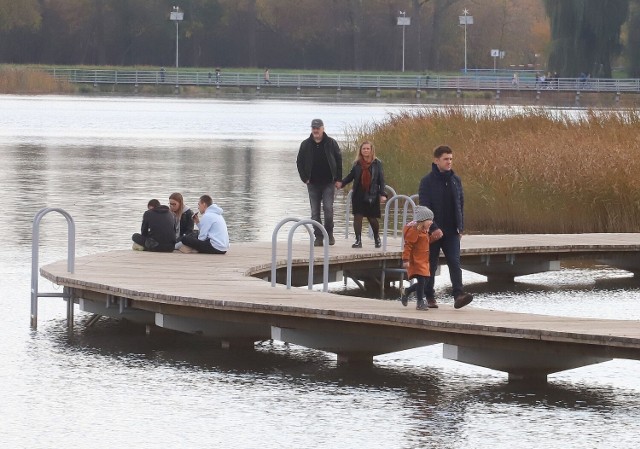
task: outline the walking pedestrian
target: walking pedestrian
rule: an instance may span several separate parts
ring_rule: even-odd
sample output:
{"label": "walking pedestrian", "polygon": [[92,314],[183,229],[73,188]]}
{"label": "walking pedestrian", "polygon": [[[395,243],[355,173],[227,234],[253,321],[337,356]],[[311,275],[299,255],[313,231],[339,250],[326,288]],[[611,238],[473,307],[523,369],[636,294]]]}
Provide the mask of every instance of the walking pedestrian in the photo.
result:
{"label": "walking pedestrian", "polygon": [[[337,142],[325,133],[323,120],[315,118],[311,123],[311,135],[301,143],[296,162],[299,175],[302,182],[306,184],[310,202],[312,219],[322,224],[321,215],[321,208],[324,216],[324,226],[327,231],[330,245],[335,245],[335,239],[333,234],[334,224],[333,216],[335,191],[339,187],[342,176],[342,160],[341,151]],[[323,246],[323,234],[319,228],[314,227],[315,241],[314,246]]]}
{"label": "walking pedestrian", "polygon": [[434,277],[438,267],[440,250],[442,249],[446,260],[452,285],[452,292],[454,300],[454,307],[458,309],[467,305],[473,300],[472,295],[463,291],[462,274],[460,263],[460,242],[464,227],[464,198],[461,180],[452,170],[453,152],[450,147],[443,145],[435,147],[431,172],[422,178],[419,187],[419,202],[421,206],[426,206],[434,212],[434,223],[431,230],[432,234],[437,240],[430,245],[430,268],[431,276],[426,283],[426,295],[428,306],[433,309],[438,307],[435,297],[434,284]]}
{"label": "walking pedestrian", "polygon": [[362,248],[362,228],[363,218],[366,217],[373,231],[375,248],[381,248],[379,233],[380,203],[384,203],[387,198],[385,191],[384,175],[382,163],[375,155],[374,145],[368,141],[363,141],[360,146],[358,154],[350,172],[339,184],[339,189],[353,182],[352,209],[354,216],[353,226],[356,240],[352,248]]}

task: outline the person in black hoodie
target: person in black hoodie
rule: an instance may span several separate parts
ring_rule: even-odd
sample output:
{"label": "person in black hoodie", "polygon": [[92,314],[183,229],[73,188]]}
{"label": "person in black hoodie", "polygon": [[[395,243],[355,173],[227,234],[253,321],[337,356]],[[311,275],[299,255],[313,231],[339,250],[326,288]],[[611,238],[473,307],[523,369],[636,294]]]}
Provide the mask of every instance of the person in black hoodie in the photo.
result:
{"label": "person in black hoodie", "polygon": [[132,238],[134,243],[133,249],[139,250],[161,252],[173,252],[176,240],[175,225],[175,219],[168,206],[160,204],[158,200],[154,199],[149,201],[148,206],[148,210],[144,213],[141,228],[141,233],[133,233]]}
{"label": "person in black hoodie", "polygon": [[437,308],[434,289],[434,279],[438,266],[440,250],[442,250],[446,259],[452,285],[454,301],[454,307],[458,309],[467,305],[473,300],[472,295],[463,291],[462,274],[460,260],[460,240],[463,234],[464,224],[464,198],[461,180],[452,170],[453,151],[450,147],[442,145],[435,148],[431,172],[422,178],[419,187],[419,204],[432,210],[434,214],[434,222],[429,231],[437,240],[430,244],[430,267],[431,275],[428,279],[425,286],[425,294],[429,308]]}

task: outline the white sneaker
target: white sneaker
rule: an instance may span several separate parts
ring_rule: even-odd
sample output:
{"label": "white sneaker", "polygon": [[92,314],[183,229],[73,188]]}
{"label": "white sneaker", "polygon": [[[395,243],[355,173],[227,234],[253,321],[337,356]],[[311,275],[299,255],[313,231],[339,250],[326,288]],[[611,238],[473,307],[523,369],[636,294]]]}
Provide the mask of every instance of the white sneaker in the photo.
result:
{"label": "white sneaker", "polygon": [[145,250],[144,246],[138,244],[134,242],[132,246],[132,250],[140,251],[144,251]]}

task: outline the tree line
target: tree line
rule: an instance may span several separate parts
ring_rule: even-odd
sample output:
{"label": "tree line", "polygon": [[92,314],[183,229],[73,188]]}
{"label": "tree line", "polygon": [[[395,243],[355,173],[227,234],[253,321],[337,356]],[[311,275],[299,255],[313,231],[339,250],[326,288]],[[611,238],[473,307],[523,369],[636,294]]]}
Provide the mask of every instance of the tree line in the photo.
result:
{"label": "tree line", "polygon": [[[557,72],[562,76],[577,76],[581,71],[596,76],[610,76],[613,63],[622,61],[634,77],[640,69],[640,0],[247,0],[0,0],[0,62],[28,64],[146,66],[172,66],[175,60],[176,28],[168,17],[175,4],[184,12],[184,20],[178,24],[180,65],[192,67],[268,67],[302,69],[398,71],[404,56],[407,71],[456,71],[464,67],[465,46],[468,68],[525,68]],[[458,19],[465,8],[474,19],[465,31]],[[399,16],[410,17],[410,24],[403,29],[397,22]],[[500,50],[502,57],[491,57],[493,49]]]}

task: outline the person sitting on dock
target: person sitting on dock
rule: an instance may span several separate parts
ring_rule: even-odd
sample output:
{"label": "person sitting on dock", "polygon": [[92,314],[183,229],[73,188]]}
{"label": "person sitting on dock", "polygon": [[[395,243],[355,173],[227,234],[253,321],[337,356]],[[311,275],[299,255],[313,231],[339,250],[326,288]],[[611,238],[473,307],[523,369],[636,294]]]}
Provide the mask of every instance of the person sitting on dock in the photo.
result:
{"label": "person sitting on dock", "polygon": [[162,252],[173,252],[176,240],[174,216],[167,205],[161,205],[157,199],[153,199],[148,202],[148,209],[143,215],[141,229],[141,233],[134,233],[132,236],[134,250]]}
{"label": "person sitting on dock", "polygon": [[182,237],[181,241],[183,245],[180,249],[181,252],[191,252],[194,250],[201,253],[216,254],[225,254],[229,248],[229,237],[226,223],[222,214],[224,210],[214,203],[212,199],[209,195],[204,195],[199,198],[198,208],[201,219],[197,213],[193,216],[194,222],[198,225],[199,231],[188,234]]}
{"label": "person sitting on dock", "polygon": [[175,250],[180,248],[181,244],[180,240],[184,235],[193,233],[194,227],[193,211],[184,204],[183,196],[178,192],[173,192],[169,198],[169,207],[175,218],[176,246]]}
{"label": "person sitting on dock", "polygon": [[411,279],[415,278],[416,282],[405,291],[401,298],[402,305],[407,307],[408,295],[414,291],[416,294],[417,302],[416,309],[426,311],[429,309],[424,299],[426,281],[431,276],[429,260],[429,248],[431,243],[437,240],[437,236],[430,234],[429,229],[433,222],[434,215],[432,211],[426,207],[422,206],[416,206],[414,212],[414,220],[406,225],[403,230],[404,242],[404,246],[402,255],[403,267],[407,270],[408,278]]}

